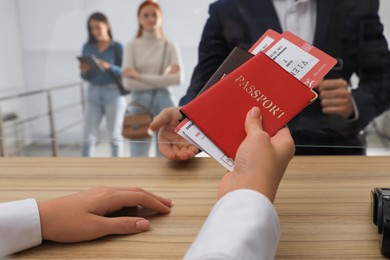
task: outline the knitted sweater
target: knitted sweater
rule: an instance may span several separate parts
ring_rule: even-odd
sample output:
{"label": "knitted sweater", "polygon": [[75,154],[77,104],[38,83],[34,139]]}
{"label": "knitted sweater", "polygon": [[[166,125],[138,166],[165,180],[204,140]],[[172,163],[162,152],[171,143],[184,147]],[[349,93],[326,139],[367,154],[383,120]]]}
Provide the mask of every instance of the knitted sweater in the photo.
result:
{"label": "knitted sweater", "polygon": [[[149,90],[163,88],[174,85],[181,85],[183,76],[182,70],[182,66],[178,51],[173,44],[164,40],[156,34],[158,33],[144,31],[141,37],[134,40],[128,43],[124,52],[123,62],[122,67],[123,69],[131,67],[134,68],[141,73],[141,80],[137,80],[127,77],[123,77],[123,84],[126,89],[131,90]],[[164,71],[170,66],[177,64],[180,66],[180,72],[173,74],[164,74]],[[165,50],[165,56],[164,53],[164,48]]]}

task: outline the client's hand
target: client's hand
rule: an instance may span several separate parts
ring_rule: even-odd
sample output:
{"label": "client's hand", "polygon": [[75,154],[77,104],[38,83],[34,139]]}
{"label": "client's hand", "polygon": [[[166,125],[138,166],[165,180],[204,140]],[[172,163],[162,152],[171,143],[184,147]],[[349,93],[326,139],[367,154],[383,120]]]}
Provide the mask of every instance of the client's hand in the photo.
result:
{"label": "client's hand", "polygon": [[198,153],[198,148],[192,144],[187,141],[175,132],[175,129],[179,122],[181,115],[178,107],[172,107],[163,110],[160,114],[155,117],[150,125],[150,129],[155,131],[159,130],[158,139],[160,152],[167,158],[173,160],[187,160],[192,158]]}
{"label": "client's hand", "polygon": [[226,174],[222,179],[219,188],[218,198],[220,198],[227,193],[239,189],[250,189],[255,190],[263,194],[273,202],[280,182],[289,162],[293,157],[295,150],[294,143],[289,131],[286,127],[282,129],[275,135],[271,137],[263,130],[261,113],[259,108],[255,107],[247,113],[245,124],[245,128],[247,136],[239,147],[236,157],[234,171]]}
{"label": "client's hand", "polygon": [[100,187],[59,198],[38,202],[38,206],[40,214],[42,237],[45,240],[49,240],[59,242],[75,242],[86,241],[112,234],[125,234],[138,233],[147,230],[151,224],[148,220],[138,217],[104,217],[109,214],[126,207],[140,206],[154,210],[160,213],[170,213],[171,201],[138,188],[112,188]]}
{"label": "client's hand", "polygon": [[330,79],[324,80],[320,83],[318,87],[322,108],[323,113],[331,115],[333,114],[338,115],[346,119],[350,118],[354,113],[354,109],[352,95],[349,89],[348,82],[341,78],[339,79]]}

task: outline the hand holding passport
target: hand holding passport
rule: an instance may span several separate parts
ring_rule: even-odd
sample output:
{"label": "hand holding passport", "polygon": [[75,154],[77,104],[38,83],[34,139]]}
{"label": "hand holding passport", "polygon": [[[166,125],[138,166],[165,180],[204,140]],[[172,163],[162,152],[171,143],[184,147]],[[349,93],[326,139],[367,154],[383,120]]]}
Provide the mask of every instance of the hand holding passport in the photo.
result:
{"label": "hand holding passport", "polygon": [[254,107],[246,114],[245,125],[246,137],[240,145],[238,149],[235,164],[234,171],[228,173],[223,176],[218,189],[218,198],[222,197],[226,194],[234,190],[241,189],[251,189],[259,192],[264,195],[272,202],[273,202],[281,180],[287,167],[295,152],[294,146],[294,142],[289,131],[286,127],[277,132],[273,137],[269,137],[263,130],[261,113],[259,107]]}
{"label": "hand holding passport", "polygon": [[271,136],[283,127],[297,114],[317,98],[317,94],[312,90],[332,68],[336,63],[335,59],[289,32],[280,34],[269,29],[255,44],[248,52],[241,49],[235,48],[211,78],[194,100],[181,108],[181,112],[185,117],[175,130],[179,134],[215,159],[231,172],[234,167],[234,161],[238,147],[245,138],[246,134],[244,127],[245,116],[250,109],[255,106],[259,107],[262,113],[264,130]]}

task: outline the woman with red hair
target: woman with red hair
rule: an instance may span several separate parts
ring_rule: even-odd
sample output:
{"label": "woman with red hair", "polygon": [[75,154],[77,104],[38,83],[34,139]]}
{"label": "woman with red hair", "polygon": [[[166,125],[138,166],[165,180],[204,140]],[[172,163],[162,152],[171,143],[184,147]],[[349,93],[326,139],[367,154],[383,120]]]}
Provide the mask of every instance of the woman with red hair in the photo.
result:
{"label": "woman with red hair", "polygon": [[[162,11],[159,5],[152,1],[145,1],[138,7],[138,20],[139,26],[136,38],[127,45],[124,53],[123,62],[123,83],[126,88],[131,91],[132,104],[137,103],[129,107],[133,115],[148,110],[154,115],[158,114],[165,108],[175,106],[171,94],[168,89],[169,86],[180,85],[182,81],[182,67],[178,51],[176,47],[166,39],[163,32],[162,25]],[[145,139],[132,140],[130,144],[131,157],[144,157],[149,155],[151,138],[143,138]],[[159,155],[158,147],[156,144],[156,154]]]}

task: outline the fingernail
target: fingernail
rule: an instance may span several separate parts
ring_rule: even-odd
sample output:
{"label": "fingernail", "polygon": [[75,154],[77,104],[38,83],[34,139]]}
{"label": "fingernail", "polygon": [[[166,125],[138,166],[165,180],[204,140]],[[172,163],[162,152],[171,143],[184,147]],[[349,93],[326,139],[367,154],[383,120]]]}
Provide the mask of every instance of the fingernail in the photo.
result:
{"label": "fingernail", "polygon": [[260,109],[257,107],[253,107],[251,110],[251,116],[254,118],[259,118],[260,116]]}
{"label": "fingernail", "polygon": [[147,132],[150,136],[153,136],[154,132],[151,128],[149,128],[148,127]]}
{"label": "fingernail", "polygon": [[150,221],[143,219],[136,221],[136,227],[137,229],[142,231],[147,230],[150,226]]}

